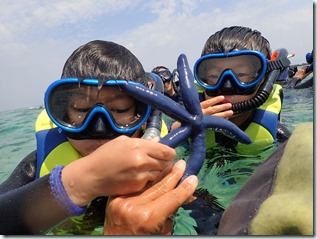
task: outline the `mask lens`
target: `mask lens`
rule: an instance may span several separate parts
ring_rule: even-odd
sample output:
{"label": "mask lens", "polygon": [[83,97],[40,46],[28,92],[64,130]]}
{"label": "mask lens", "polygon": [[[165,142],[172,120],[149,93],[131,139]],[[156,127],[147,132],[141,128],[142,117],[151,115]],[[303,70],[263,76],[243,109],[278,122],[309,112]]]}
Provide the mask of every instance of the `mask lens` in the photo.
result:
{"label": "mask lens", "polygon": [[266,59],[261,53],[253,51],[242,51],[238,52],[233,52],[226,54],[211,54],[201,57],[196,63],[194,67],[194,74],[197,81],[202,87],[211,91],[218,90],[216,89],[221,88],[225,81],[230,77],[235,85],[239,88],[245,89],[253,86],[259,83],[265,74],[266,72]]}
{"label": "mask lens", "polygon": [[158,75],[162,78],[163,82],[170,82],[172,78],[172,74],[169,70],[165,70],[158,73]]}
{"label": "mask lens", "polygon": [[66,127],[71,128],[75,128],[80,127],[82,122],[77,122],[77,125],[69,119],[68,109],[69,107],[69,100],[73,98],[73,94],[76,92],[74,85],[70,84],[64,84],[66,85],[61,85],[53,89],[50,93],[50,95],[48,105],[50,107],[47,107],[49,111],[56,121]]}

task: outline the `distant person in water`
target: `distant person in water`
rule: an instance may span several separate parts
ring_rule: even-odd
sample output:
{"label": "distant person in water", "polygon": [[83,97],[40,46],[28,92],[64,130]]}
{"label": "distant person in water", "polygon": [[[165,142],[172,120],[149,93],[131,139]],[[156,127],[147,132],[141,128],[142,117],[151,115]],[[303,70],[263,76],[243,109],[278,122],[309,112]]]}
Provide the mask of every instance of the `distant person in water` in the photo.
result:
{"label": "distant person in water", "polygon": [[[307,76],[309,76],[313,71],[313,49],[312,52],[306,54],[306,62],[310,65],[301,68],[299,71],[297,68],[297,66],[294,70],[294,74],[289,76],[287,88],[302,89],[302,88],[313,87],[314,76],[313,76],[306,80]],[[305,81],[302,80],[306,79],[305,80]]]}
{"label": "distant person in water", "polygon": [[152,68],[152,73],[159,75],[162,80],[164,84],[164,94],[175,101],[183,105],[181,93],[179,91],[174,81],[174,76],[168,68],[164,66],[158,66],[153,69]]}
{"label": "distant person in water", "polygon": [[288,83],[286,87],[287,88],[303,88],[312,87],[313,85],[313,76],[310,77],[305,84],[301,85],[299,84],[303,83],[303,80],[306,80],[306,78],[314,71],[307,71],[307,68],[310,66],[305,66],[298,70],[297,70],[293,76],[288,78]]}

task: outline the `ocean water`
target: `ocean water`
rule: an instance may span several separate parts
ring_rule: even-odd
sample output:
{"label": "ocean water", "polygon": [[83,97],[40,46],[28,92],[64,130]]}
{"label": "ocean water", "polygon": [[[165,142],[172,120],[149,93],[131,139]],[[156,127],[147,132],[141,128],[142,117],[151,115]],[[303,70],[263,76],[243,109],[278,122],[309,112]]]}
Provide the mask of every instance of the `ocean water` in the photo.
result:
{"label": "ocean water", "polygon": [[36,149],[35,130],[35,121],[38,115],[42,111],[41,107],[30,107],[26,108],[4,111],[0,112],[0,141],[1,139],[0,148],[0,182],[4,181],[9,175],[20,161],[28,154]]}

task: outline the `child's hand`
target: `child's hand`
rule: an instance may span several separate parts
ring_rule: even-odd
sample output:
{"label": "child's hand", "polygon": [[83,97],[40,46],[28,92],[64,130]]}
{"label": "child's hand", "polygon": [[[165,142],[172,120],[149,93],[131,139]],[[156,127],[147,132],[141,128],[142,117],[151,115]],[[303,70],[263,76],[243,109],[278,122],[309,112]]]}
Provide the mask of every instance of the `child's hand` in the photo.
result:
{"label": "child's hand", "polygon": [[228,118],[233,115],[233,111],[231,110],[232,106],[232,104],[230,103],[222,103],[225,99],[225,97],[223,96],[216,96],[216,97],[208,99],[204,101],[200,104],[204,115],[209,115],[218,116],[224,118]]}
{"label": "child's hand", "polygon": [[99,196],[107,196],[124,195],[137,192],[143,189],[147,183],[149,184],[160,179],[168,173],[172,167],[176,153],[174,149],[162,144],[138,138],[130,138],[125,136],[121,136],[106,143],[89,155],[73,162],[65,167],[62,172],[62,181],[69,196],[74,203],[80,206],[87,205],[90,201]]}
{"label": "child's hand", "polygon": [[104,235],[146,235],[155,234],[170,235],[172,232],[172,222],[171,217],[183,203],[196,199],[192,196],[198,184],[197,176],[192,175],[185,179],[181,184],[176,187],[184,172],[186,164],[184,160],[179,160],[174,166],[171,172],[166,177],[156,184],[143,192],[127,196],[122,196],[109,199],[106,210],[106,218],[104,224]]}
{"label": "child's hand", "polygon": [[[231,110],[232,106],[232,104],[230,103],[222,103],[225,99],[225,97],[223,96],[216,96],[216,97],[206,100],[200,103],[202,110],[203,114],[205,115],[209,115],[221,117],[227,119],[233,115],[233,111]],[[171,131],[172,131],[181,126],[181,123],[177,121],[173,123],[171,127]]]}

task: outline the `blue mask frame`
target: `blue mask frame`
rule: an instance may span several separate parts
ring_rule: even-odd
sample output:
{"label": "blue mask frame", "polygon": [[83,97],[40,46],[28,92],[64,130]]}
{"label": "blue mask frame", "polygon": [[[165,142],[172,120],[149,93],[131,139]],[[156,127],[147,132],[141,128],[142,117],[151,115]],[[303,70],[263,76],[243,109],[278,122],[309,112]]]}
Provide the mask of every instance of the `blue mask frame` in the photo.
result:
{"label": "blue mask frame", "polygon": [[[237,86],[239,89],[232,88],[233,94],[237,93],[238,94],[250,93],[249,89],[253,89],[252,92],[257,89],[259,84],[265,75],[267,71],[267,60],[264,55],[260,52],[252,50],[240,50],[242,51],[237,51],[226,53],[220,53],[210,54],[203,56],[196,61],[194,67],[194,75],[195,79],[200,86],[205,89],[209,92],[216,92],[221,93],[221,88],[225,83],[226,79],[230,79],[230,82]],[[225,69],[220,76],[216,84],[214,85],[210,85],[204,82],[199,76],[198,71],[201,63],[207,60],[214,58],[225,58],[237,56],[241,56],[243,55],[251,55],[257,57],[260,61],[262,70],[261,71],[252,82],[248,83],[241,83],[238,78],[235,74],[231,69]]]}
{"label": "blue mask frame", "polygon": [[[168,82],[170,82],[172,79],[173,78],[173,74],[168,70],[164,70],[157,73],[157,76],[158,74],[161,78],[163,82],[163,83]],[[168,77],[164,76],[164,73],[166,73],[170,76]]]}
{"label": "blue mask frame", "polygon": [[65,78],[56,81],[51,84],[48,88],[45,94],[44,104],[47,112],[51,120],[59,127],[65,131],[71,133],[79,133],[89,128],[91,123],[95,120],[96,116],[101,117],[105,120],[106,119],[108,127],[110,124],[111,130],[115,130],[114,135],[122,134],[127,135],[131,135],[145,123],[149,116],[151,111],[151,106],[147,104],[143,103],[146,107],[145,112],[137,123],[132,125],[128,127],[118,127],[115,122],[111,114],[103,105],[99,104],[95,104],[90,110],[87,114],[82,124],[78,127],[70,127],[72,126],[66,123],[63,123],[61,119],[58,119],[54,113],[52,102],[52,95],[54,92],[54,90],[61,86],[66,85],[73,84],[77,86],[84,85],[94,86],[98,87],[107,86],[122,86],[124,91],[124,87],[128,87],[131,85],[138,87],[139,86],[143,87],[143,85],[139,83],[133,81],[121,80],[108,80],[103,82],[99,80],[95,79],[88,79],[80,80],[76,78]]}

